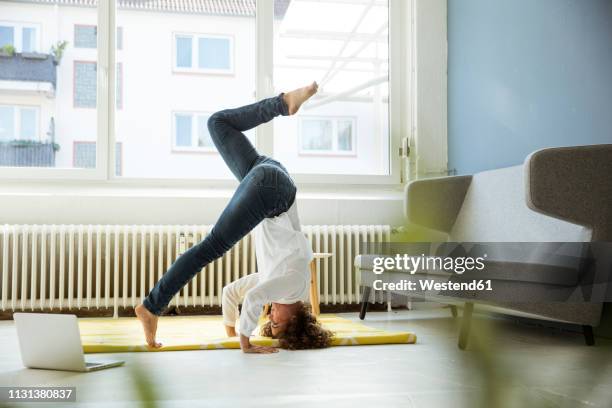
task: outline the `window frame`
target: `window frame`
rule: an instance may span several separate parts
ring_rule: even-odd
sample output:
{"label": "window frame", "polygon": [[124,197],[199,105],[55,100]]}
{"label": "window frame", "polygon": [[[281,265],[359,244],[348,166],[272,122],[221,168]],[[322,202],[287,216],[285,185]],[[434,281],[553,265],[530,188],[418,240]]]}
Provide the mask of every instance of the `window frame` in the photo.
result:
{"label": "window frame", "polygon": [[[13,138],[7,141],[18,140],[25,140],[23,141],[32,140],[38,142],[43,142],[41,131],[41,115],[40,113],[41,109],[40,105],[12,104],[0,103],[0,107],[8,107],[13,109]],[[22,109],[34,109],[36,117],[35,127],[36,139],[23,139],[21,136],[21,123]]]}
{"label": "window frame", "polygon": [[[384,175],[362,174],[291,174],[295,181],[300,185],[324,186],[329,185],[372,185],[380,187],[399,186],[402,182],[402,159],[399,154],[403,136],[409,133],[405,128],[405,121],[403,113],[412,107],[405,95],[407,84],[403,77],[413,75],[407,68],[409,59],[405,48],[412,50],[413,42],[408,40],[406,25],[401,19],[406,16],[412,17],[412,6],[417,0],[388,0],[389,31],[389,108],[388,112],[389,122],[388,146],[389,174]],[[263,72],[264,76],[258,78],[257,96],[261,97],[274,95],[273,78],[274,63],[273,58],[273,46],[266,47],[265,44],[273,44],[274,38],[273,11],[273,1],[261,1],[257,2],[258,17],[262,13],[267,17],[258,22],[258,39],[257,43],[258,73]],[[258,129],[258,148],[264,154],[273,156],[274,150],[273,141],[274,135],[272,126],[263,126]]]}
{"label": "window frame", "polygon": [[[357,156],[357,127],[358,119],[354,116],[340,116],[332,115],[328,116],[320,115],[302,115],[297,117],[298,123],[298,136],[297,140],[298,146],[298,156],[307,157],[346,157],[348,158]],[[303,146],[303,139],[304,135],[303,130],[303,122],[306,120],[324,120],[332,122],[332,149],[326,150],[304,149]],[[350,121],[352,130],[351,144],[352,148],[351,150],[342,150],[338,149],[339,139],[339,121]]]}
{"label": "window frame", "polygon": [[[216,147],[197,147],[198,133],[198,128],[196,122],[194,126],[194,121],[197,122],[200,116],[207,116],[209,117],[214,113],[205,111],[193,111],[177,110],[171,112],[171,124],[172,128],[171,135],[171,148],[170,150],[171,154],[178,153],[189,153],[218,154]],[[181,146],[177,146],[176,141],[176,115],[190,115],[192,123],[191,134],[191,147]],[[196,145],[193,145],[195,141]]]}
{"label": "window frame", "polygon": [[[172,34],[172,72],[179,74],[184,73],[208,75],[220,75],[235,76],[235,36],[232,34],[219,34],[201,33],[174,31]],[[221,39],[225,39],[229,41],[229,57],[230,69],[216,69],[198,68],[199,52],[198,41],[200,38]],[[190,68],[177,66],[177,37],[191,37],[192,66]]]}
{"label": "window frame", "polygon": [[[420,54],[415,51],[415,36],[426,28],[416,24],[418,4],[425,0],[389,0],[389,8],[389,147],[390,175],[331,175],[319,174],[315,175],[295,174],[294,178],[300,186],[324,187],[331,185],[349,188],[355,185],[386,188],[400,186],[402,182],[403,160],[397,152],[410,136],[411,147],[416,139],[415,117],[420,114],[415,104],[417,83],[423,82],[425,87],[440,80],[445,73],[447,67],[435,67],[436,76],[418,79],[415,74]],[[47,182],[60,184],[95,182],[101,185],[116,186],[152,187],[179,186],[183,188],[198,188],[204,184],[210,186],[233,186],[236,182],[230,179],[200,179],[178,178],[174,179],[115,177],[114,172],[115,153],[112,147],[116,139],[115,130],[116,73],[114,68],[118,52],[112,44],[116,44],[116,12],[117,0],[109,0],[97,3],[97,124],[97,169],[6,167],[0,168],[0,181],[16,181]],[[256,5],[256,60],[255,91],[258,99],[275,95],[272,79],[273,69],[273,42],[274,4],[272,0],[257,0]],[[256,146],[261,154],[273,155],[273,130],[269,123],[257,128]],[[420,106],[428,106],[433,102],[433,110],[437,110],[439,95],[419,96]],[[175,65],[175,47],[174,34],[172,34],[172,43],[169,51],[172,59],[171,68]],[[440,109],[430,115],[445,114],[444,110]],[[446,31],[446,26],[441,24],[439,31]],[[237,52],[233,45],[233,53]]]}
{"label": "window frame", "polygon": [[35,37],[35,49],[32,51],[26,51],[32,53],[41,53],[41,24],[37,23],[34,23],[18,21],[0,20],[0,26],[7,26],[12,27],[14,31],[13,35],[15,52],[19,53],[23,53],[23,28],[34,28],[36,32]]}

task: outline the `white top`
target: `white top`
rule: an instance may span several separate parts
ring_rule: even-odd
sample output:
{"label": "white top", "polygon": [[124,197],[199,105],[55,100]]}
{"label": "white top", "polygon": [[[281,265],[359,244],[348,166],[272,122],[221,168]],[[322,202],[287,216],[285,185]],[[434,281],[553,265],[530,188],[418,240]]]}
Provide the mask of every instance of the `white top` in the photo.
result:
{"label": "white top", "polygon": [[225,325],[234,327],[238,314],[238,305],[242,300],[242,312],[240,318],[240,333],[246,336],[250,336],[257,326],[259,317],[264,305],[272,302],[286,304],[290,304],[306,300],[309,290],[310,279],[309,264],[313,257],[309,242],[301,231],[297,210],[296,201],[293,205],[285,212],[274,218],[266,218],[254,228],[253,233],[258,269],[258,273],[250,274],[227,285],[223,288],[222,299],[223,320]]}

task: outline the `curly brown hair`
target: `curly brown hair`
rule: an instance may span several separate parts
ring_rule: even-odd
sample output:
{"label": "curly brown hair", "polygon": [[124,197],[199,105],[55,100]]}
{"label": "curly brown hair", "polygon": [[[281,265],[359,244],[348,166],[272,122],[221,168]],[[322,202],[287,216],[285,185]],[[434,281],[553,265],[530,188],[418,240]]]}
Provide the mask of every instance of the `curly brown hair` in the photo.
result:
{"label": "curly brown hair", "polygon": [[[304,304],[301,304],[287,325],[286,329],[278,336],[279,346],[284,349],[293,350],[318,349],[325,348],[330,346],[333,333],[322,327],[315,316],[310,312],[310,308]],[[260,332],[261,336],[272,337],[271,321],[267,321],[262,327]]]}

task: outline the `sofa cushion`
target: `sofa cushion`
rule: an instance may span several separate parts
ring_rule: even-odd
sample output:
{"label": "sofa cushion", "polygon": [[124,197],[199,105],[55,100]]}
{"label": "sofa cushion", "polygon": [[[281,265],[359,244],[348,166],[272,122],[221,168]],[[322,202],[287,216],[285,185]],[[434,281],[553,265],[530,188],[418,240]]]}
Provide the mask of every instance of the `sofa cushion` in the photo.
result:
{"label": "sofa cushion", "polygon": [[591,233],[587,228],[538,213],[528,208],[526,202],[523,172],[523,165],[507,168],[482,172],[474,175],[450,235],[450,240],[456,242],[581,242],[590,241]]}

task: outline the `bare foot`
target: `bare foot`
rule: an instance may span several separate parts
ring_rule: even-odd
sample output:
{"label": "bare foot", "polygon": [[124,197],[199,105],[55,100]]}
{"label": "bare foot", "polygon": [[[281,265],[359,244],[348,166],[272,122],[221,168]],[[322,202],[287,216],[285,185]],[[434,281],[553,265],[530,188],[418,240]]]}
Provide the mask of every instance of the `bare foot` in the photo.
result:
{"label": "bare foot", "polygon": [[283,95],[284,100],[288,107],[289,115],[295,114],[299,109],[302,104],[317,92],[318,88],[318,84],[314,82],[306,87],[299,88],[287,93]]}
{"label": "bare foot", "polygon": [[163,345],[160,343],[155,341],[156,332],[157,328],[158,317],[149,311],[144,305],[140,304],[135,309],[135,314],[142,324],[144,331],[147,344],[151,347],[155,348],[159,348]]}

